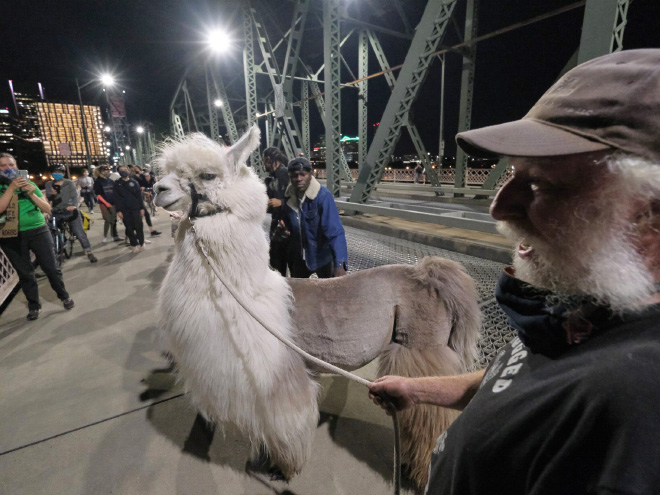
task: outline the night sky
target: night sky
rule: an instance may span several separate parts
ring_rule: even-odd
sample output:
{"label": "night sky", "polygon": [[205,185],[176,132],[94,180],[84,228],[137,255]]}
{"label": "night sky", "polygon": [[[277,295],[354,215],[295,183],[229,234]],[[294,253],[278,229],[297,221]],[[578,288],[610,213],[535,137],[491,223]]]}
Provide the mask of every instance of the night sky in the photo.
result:
{"label": "night sky", "polygon": [[[29,2],[10,0],[0,6],[0,32],[2,51],[0,106],[13,109],[7,80],[12,78],[18,87],[36,91],[37,80],[44,85],[46,98],[76,102],[75,77],[85,83],[105,71],[116,74],[127,96],[128,119],[135,124],[150,120],[160,132],[168,130],[168,109],[179,81],[187,66],[200,67],[207,56],[203,42],[205,28],[224,25],[235,32],[236,45],[218,62],[230,97],[244,98],[242,79],[233,76],[242,73],[242,19],[237,10],[238,1],[227,2],[206,0],[124,0],[102,1],[40,0]],[[477,127],[520,118],[552,82],[578,45],[584,8],[578,9],[478,44],[474,108],[471,126]],[[514,0],[480,0],[479,34],[485,34],[572,3],[568,0],[545,0],[541,2]],[[631,1],[624,41],[624,48],[660,47],[660,2],[656,0]],[[438,149],[438,131],[440,64],[435,62],[413,109],[413,116],[428,150],[434,155]],[[350,16],[402,32],[405,28],[389,0],[345,0]],[[450,154],[457,125],[461,57],[451,53],[447,58],[445,114],[445,136]],[[320,0],[311,0],[312,12],[308,20],[303,59],[316,70],[323,61]],[[378,122],[389,96],[383,77],[369,82],[370,124]],[[356,90],[342,90],[343,134],[357,135]],[[289,26],[293,3],[282,0],[270,0],[260,11],[284,30]],[[391,36],[378,35],[392,66],[403,62],[409,42]],[[420,0],[407,0],[402,3],[414,28],[427,2]],[[91,84],[82,90],[84,103],[103,105],[101,86]],[[356,50],[357,36],[353,36],[342,53],[357,74]],[[310,106],[313,140],[323,131],[323,125],[314,107]],[[461,41],[456,29],[451,26],[443,43],[449,46]],[[413,149],[404,132],[397,152],[409,152]],[[461,33],[465,6],[463,1],[457,7],[457,26]],[[270,84],[266,76],[258,76],[260,95],[264,95]],[[370,73],[380,69],[370,53]],[[278,31],[269,26],[273,44],[277,39]],[[342,69],[343,82],[352,78]],[[342,25],[342,33],[347,32],[349,25]]]}

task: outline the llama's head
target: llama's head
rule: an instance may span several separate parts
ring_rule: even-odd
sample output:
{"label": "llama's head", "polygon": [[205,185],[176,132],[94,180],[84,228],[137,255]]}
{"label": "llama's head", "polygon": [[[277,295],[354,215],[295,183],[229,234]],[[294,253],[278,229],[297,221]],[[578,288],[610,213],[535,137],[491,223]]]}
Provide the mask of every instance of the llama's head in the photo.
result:
{"label": "llama's head", "polygon": [[165,145],[156,161],[159,170],[162,177],[154,186],[156,205],[170,211],[183,211],[195,217],[203,217],[216,214],[232,214],[244,219],[251,217],[261,218],[265,215],[267,198],[265,191],[265,187],[250,168],[245,165],[249,154],[259,145],[260,132],[257,126],[253,126],[232,147],[225,147],[198,133],[189,135],[184,138]]}

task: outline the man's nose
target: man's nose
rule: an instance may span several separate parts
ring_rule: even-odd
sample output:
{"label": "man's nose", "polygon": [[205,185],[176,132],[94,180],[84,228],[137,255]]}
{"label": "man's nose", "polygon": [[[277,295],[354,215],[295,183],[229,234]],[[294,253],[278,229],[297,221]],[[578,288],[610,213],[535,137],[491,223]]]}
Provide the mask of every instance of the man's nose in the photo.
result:
{"label": "man's nose", "polygon": [[525,216],[532,191],[513,177],[502,186],[494,198],[489,211],[491,216],[498,221],[517,219]]}

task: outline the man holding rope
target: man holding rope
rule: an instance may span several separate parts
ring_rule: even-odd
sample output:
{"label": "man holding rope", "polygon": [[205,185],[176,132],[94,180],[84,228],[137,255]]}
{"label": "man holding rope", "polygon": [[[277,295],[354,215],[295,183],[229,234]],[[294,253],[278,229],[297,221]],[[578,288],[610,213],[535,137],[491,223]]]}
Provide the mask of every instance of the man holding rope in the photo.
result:
{"label": "man holding rope", "polygon": [[660,491],[660,383],[657,378],[660,363],[660,49],[622,51],[595,59],[573,69],[552,86],[522,120],[460,133],[457,143],[472,156],[508,157],[513,172],[493,201],[491,212],[501,232],[515,242],[514,262],[500,277],[495,296],[519,336],[502,348],[486,370],[459,376],[414,378],[381,377],[370,388],[370,397],[385,408],[381,397],[387,397],[399,411],[423,403],[465,410],[438,440],[431,461],[427,494],[648,494]]}

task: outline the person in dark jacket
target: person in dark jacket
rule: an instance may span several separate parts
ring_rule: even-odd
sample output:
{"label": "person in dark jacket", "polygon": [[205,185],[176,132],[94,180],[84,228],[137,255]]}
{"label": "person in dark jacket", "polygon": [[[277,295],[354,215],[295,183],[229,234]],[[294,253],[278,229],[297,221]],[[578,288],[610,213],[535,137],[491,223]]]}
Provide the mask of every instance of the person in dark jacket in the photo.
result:
{"label": "person in dark jacket", "polygon": [[113,190],[117,214],[123,222],[125,226],[127,235],[130,241],[131,249],[133,253],[144,251],[144,238],[142,218],[145,213],[145,207],[142,196],[142,192],[138,183],[135,179],[130,178],[128,167],[124,165],[118,166],[119,179],[115,181]]}
{"label": "person in dark jacket", "polygon": [[116,222],[117,224],[114,194],[114,181],[109,178],[110,174],[110,167],[106,165],[95,168],[95,173],[96,177],[93,188],[98,201],[102,216],[104,220],[104,234],[103,243],[109,242],[108,232],[116,242],[124,240],[118,236]]}
{"label": "person in dark jacket", "polygon": [[284,217],[285,226],[291,235],[288,253],[288,260],[291,277],[306,278],[315,272],[319,278],[328,278],[346,275],[347,247],[344,230],[332,194],[312,176],[312,166],[307,159],[300,157],[289,161],[288,171],[291,184],[287,187]]}
{"label": "person in dark jacket", "polygon": [[270,266],[285,276],[287,268],[287,249],[289,238],[284,227],[283,214],[283,205],[286,200],[285,193],[289,183],[289,178],[287,166],[288,159],[278,148],[270,147],[263,152],[264,166],[269,175],[265,180],[268,198],[267,213],[271,213],[271,223],[269,232],[270,244]]}
{"label": "person in dark jacket", "polygon": [[[142,169],[137,165],[132,166],[133,174],[132,178],[133,178],[139,183],[143,195],[143,199],[148,199],[153,197],[153,185],[155,184],[155,180],[151,174],[142,172]],[[150,232],[151,238],[162,234],[154,228],[152,223],[148,208],[145,208],[145,213],[144,217]],[[156,214],[154,210],[154,217]]]}

